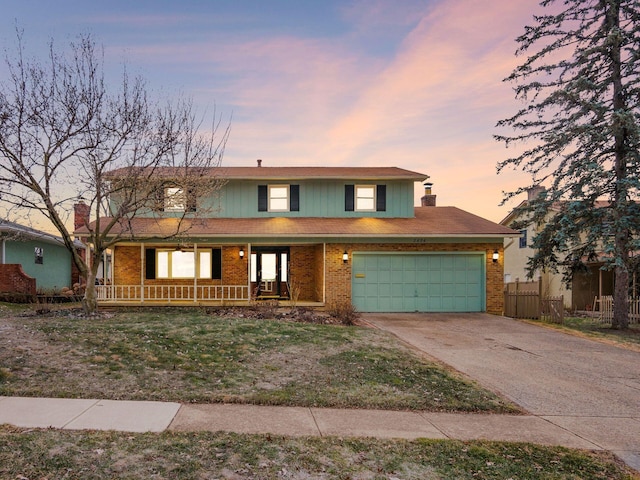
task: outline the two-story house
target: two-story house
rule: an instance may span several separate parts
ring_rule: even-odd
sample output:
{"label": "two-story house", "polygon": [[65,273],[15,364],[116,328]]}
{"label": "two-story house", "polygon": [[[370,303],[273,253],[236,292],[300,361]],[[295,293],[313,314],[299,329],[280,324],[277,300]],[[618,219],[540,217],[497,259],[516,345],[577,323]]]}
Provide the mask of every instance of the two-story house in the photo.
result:
{"label": "two-story house", "polygon": [[[565,308],[572,311],[577,310],[589,310],[598,307],[597,301],[604,296],[612,296],[614,291],[614,270],[603,269],[605,262],[605,252],[600,252],[597,259],[585,259],[585,270],[575,272],[569,284],[564,281],[562,271],[547,270],[534,272],[532,279],[542,283],[541,287],[544,295],[557,296],[563,295]],[[529,280],[527,270],[529,259],[535,255],[535,250],[532,246],[532,239],[543,226],[531,224],[521,230],[519,239],[505,239],[504,259],[505,283],[518,281],[525,282]],[[544,191],[544,187],[538,186],[527,190],[527,197],[502,220],[500,224],[509,227],[522,220],[522,209]],[[566,206],[562,202],[558,202],[548,211],[547,220]],[[595,208],[604,208],[608,206],[607,202],[596,202]]]}
{"label": "two-story house", "polygon": [[[99,302],[170,304],[245,303],[254,299],[277,299],[315,305],[349,301],[361,312],[502,312],[503,266],[502,262],[503,238],[517,236],[517,232],[454,207],[438,207],[428,185],[420,207],[414,207],[414,184],[429,179],[427,175],[393,167],[380,168],[320,167],[254,167],[221,167],[210,170],[210,178],[225,179],[221,188],[205,198],[195,198],[191,189],[182,187],[175,169],[159,169],[156,174],[167,181],[157,195],[162,207],[141,213],[127,223],[132,239],[118,243],[112,250],[112,278],[98,288]],[[187,233],[164,241],[177,222],[179,217]],[[112,179],[126,173],[113,171]],[[207,216],[196,214],[206,207]]]}

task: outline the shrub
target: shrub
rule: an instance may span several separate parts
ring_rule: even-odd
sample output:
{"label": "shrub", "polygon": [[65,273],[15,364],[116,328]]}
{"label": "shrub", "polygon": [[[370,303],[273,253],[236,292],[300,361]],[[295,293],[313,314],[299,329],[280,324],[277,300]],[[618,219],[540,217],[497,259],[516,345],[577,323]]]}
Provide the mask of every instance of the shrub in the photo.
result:
{"label": "shrub", "polygon": [[328,304],[327,310],[330,316],[334,318],[340,323],[344,325],[355,325],[356,322],[360,315],[359,313],[353,304],[347,301],[339,301]]}

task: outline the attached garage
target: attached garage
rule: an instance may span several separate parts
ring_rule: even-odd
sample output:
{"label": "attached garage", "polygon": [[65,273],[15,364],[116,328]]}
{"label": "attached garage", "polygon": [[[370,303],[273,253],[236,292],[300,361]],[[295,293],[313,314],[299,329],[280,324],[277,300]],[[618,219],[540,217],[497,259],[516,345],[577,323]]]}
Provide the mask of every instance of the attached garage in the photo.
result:
{"label": "attached garage", "polygon": [[477,312],[486,310],[485,291],[485,257],[483,253],[472,252],[438,253],[432,252],[388,253],[353,252],[352,284],[352,297],[354,306],[361,312]]}

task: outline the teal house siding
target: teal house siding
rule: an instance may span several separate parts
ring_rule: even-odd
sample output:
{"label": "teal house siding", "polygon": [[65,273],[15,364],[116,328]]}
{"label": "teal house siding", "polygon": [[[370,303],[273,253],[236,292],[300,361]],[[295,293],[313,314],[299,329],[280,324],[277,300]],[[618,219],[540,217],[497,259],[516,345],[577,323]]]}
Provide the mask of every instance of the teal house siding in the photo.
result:
{"label": "teal house siding", "polygon": [[[71,265],[72,263],[70,254],[64,246],[37,240],[30,240],[20,241],[7,239],[4,246],[5,258],[4,264],[21,264],[24,272],[28,275],[36,279],[36,289],[41,290],[52,290],[64,287],[71,287],[72,281]],[[36,263],[36,247],[42,250],[42,263]]]}
{"label": "teal house siding", "polygon": [[[348,181],[322,181],[304,180],[287,182],[269,181],[252,181],[231,181],[224,185],[216,200],[204,200],[201,206],[205,208],[213,207],[213,216],[224,218],[286,217],[322,217],[327,218],[350,217],[411,218],[414,214],[414,187],[413,182],[400,181],[362,181],[358,182]],[[290,185],[299,185],[299,210],[286,212],[259,212],[258,207],[258,185]],[[347,185],[386,185],[386,211],[365,212],[357,211],[345,211],[345,187]]]}

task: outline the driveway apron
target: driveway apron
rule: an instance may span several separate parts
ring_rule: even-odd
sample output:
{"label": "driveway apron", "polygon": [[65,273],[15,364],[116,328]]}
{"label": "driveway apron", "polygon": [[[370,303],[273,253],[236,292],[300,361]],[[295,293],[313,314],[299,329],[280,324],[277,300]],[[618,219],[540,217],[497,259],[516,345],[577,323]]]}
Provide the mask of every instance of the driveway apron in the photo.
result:
{"label": "driveway apron", "polygon": [[640,353],[504,317],[482,314],[367,314],[362,318],[376,327],[392,333],[408,344],[445,363],[512,401],[531,413],[588,439],[608,450],[633,452],[632,456],[640,462],[640,441]]}

